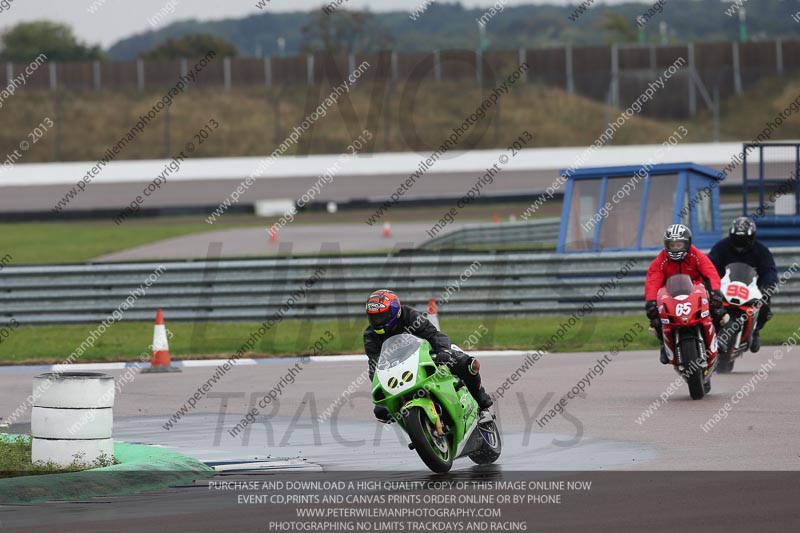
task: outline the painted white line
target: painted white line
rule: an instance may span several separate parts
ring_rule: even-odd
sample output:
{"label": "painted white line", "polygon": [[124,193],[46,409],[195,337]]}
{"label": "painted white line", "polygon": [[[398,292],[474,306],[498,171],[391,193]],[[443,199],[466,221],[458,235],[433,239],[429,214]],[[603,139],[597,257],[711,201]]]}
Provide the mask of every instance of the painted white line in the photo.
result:
{"label": "painted white line", "polygon": [[321,470],[320,466],[306,461],[298,460],[278,460],[274,461],[236,462],[228,462],[221,464],[214,464],[214,462],[207,462],[206,464],[214,468],[216,472],[220,473],[225,472],[235,472],[259,470],[295,470],[302,469]]}
{"label": "painted white line", "polygon": [[[149,366],[136,363],[113,362],[109,363],[77,363],[69,365],[70,371],[97,371],[120,370],[133,367],[147,368]],[[311,361],[317,363],[362,362],[366,360],[366,354],[347,354],[343,355],[317,356],[307,357]],[[277,357],[275,358],[244,358],[237,361],[235,366],[243,366],[267,364],[275,364],[289,362],[299,362],[304,359],[300,357]],[[57,365],[30,365],[0,366],[0,373],[9,372],[36,371],[49,372],[65,369],[61,363]],[[487,358],[496,357],[518,357],[526,355],[532,352],[517,350],[491,350],[487,351],[472,351],[468,353],[477,357]],[[221,365],[227,362],[227,359],[202,359],[200,360],[191,360],[173,361],[172,365],[178,367],[212,367]]]}

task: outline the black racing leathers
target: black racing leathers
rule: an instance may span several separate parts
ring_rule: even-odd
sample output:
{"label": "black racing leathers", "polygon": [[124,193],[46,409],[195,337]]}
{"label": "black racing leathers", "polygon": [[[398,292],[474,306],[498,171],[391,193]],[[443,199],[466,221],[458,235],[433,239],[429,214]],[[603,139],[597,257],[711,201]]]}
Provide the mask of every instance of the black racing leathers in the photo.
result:
{"label": "black racing leathers", "polygon": [[708,255],[720,275],[724,275],[726,265],[737,262],[745,263],[756,269],[758,277],[758,286],[764,295],[756,326],[757,331],[763,328],[766,322],[773,317],[770,304],[771,296],[778,284],[778,273],[774,259],[768,247],[756,239],[751,249],[739,253],[733,246],[729,237],[724,238],[714,245]]}
{"label": "black racing leathers", "polygon": [[[402,306],[398,322],[392,329],[384,334],[377,334],[369,325],[364,332],[364,344],[369,366],[369,377],[373,378],[383,342],[395,335],[403,333],[408,333],[428,341],[431,345],[433,354],[438,355],[433,359],[439,364],[447,364],[453,374],[459,377],[476,400],[481,405],[491,405],[491,401],[486,402],[488,397],[481,386],[481,378],[479,373],[470,371],[473,358],[459,350],[453,349],[449,337],[444,333],[438,330],[426,317],[411,307]],[[376,417],[385,421],[388,414],[384,407],[376,406],[375,411]]]}

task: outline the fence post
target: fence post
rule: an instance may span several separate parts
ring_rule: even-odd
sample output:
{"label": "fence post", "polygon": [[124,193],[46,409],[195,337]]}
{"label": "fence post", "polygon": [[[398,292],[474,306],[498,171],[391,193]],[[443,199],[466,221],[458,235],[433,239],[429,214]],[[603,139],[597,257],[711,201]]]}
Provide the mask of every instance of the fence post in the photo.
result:
{"label": "fence post", "polygon": [[49,63],[50,87],[50,91],[56,91],[58,86],[57,81],[57,66],[55,61]]}
{"label": "fence post", "polygon": [[271,88],[273,83],[272,76],[272,56],[268,56],[264,58],[264,72],[265,88]]}
{"label": "fence post", "polygon": [[[348,72],[351,73],[355,71],[356,69],[356,61],[355,54],[351,52],[348,56]],[[352,85],[355,86],[355,83]]]}
{"label": "fence post", "polygon": [[313,54],[307,54],[307,85],[314,85],[314,74],[315,58]]}
{"label": "fence post", "polygon": [[434,79],[437,83],[442,81],[442,76],[440,58],[440,54],[439,50],[435,50],[433,59],[434,61]]}
{"label": "fence post", "polygon": [[164,123],[164,127],[165,159],[171,158],[171,118],[170,107],[172,106],[167,106],[164,114],[165,118]]}
{"label": "fence post", "polygon": [[655,76],[657,69],[657,60],[655,44],[650,42],[649,47],[649,58],[650,68]]}
{"label": "fence post", "polygon": [[231,88],[231,57],[225,57],[223,61],[224,79],[224,91],[229,92]]}
{"label": "fence post", "polygon": [[94,88],[97,92],[101,90],[101,63],[96,59],[93,63],[93,74]]}
{"label": "fence post", "polygon": [[54,161],[61,161],[61,126],[63,114],[62,108],[63,106],[63,91],[57,91],[54,96],[54,115],[55,131],[54,154]]}
{"label": "fence post", "polygon": [[144,61],[141,59],[137,59],[137,85],[140,92],[144,90],[145,86],[145,80]]}
{"label": "fence post", "polygon": [[479,87],[483,86],[482,85],[483,75],[483,55],[481,50],[476,50],[475,52],[476,70],[475,68],[476,77],[476,81]]}
{"label": "fence post", "polygon": [[567,45],[565,48],[565,60],[566,82],[566,87],[567,93],[571,95],[575,93],[574,73],[573,66],[573,50],[571,45]]}
{"label": "fence post", "polygon": [[732,45],[733,67],[733,80],[734,84],[735,92],[737,96],[741,95],[743,91],[741,74],[740,63],[739,49],[738,42],[733,42]]}
{"label": "fence post", "polygon": [[184,77],[187,76],[188,72],[188,61],[186,58],[182,58],[180,62],[180,75]]}
{"label": "fence post", "polygon": [[276,145],[281,143],[281,100],[284,88],[280,86],[275,92],[273,99],[274,128],[274,142]]}
{"label": "fence post", "polygon": [[6,86],[10,84],[11,83],[14,76],[13,64],[11,62],[7,62],[6,65],[6,76],[7,78],[6,82]]}
{"label": "fence post", "polygon": [[687,45],[688,64],[689,74],[687,77],[688,89],[688,97],[689,115],[693,117],[697,112],[695,77],[697,74],[695,64],[695,50],[694,43],[690,41]]}
{"label": "fence post", "polygon": [[611,93],[610,97],[612,106],[620,107],[619,80],[619,61],[618,48],[617,44],[612,44],[611,49]]}
{"label": "fence post", "polygon": [[[527,63],[527,50],[524,48],[520,48],[518,51],[518,64],[521,65],[525,63]],[[527,70],[524,72],[525,78],[525,80],[528,81],[528,75],[529,69],[525,69]]]}
{"label": "fence post", "polygon": [[399,60],[397,52],[393,50],[391,53],[391,77],[392,83],[397,83],[399,78]]}
{"label": "fence post", "polygon": [[782,39],[777,39],[775,43],[776,49],[776,71],[778,76],[783,76],[784,72],[783,58]]}

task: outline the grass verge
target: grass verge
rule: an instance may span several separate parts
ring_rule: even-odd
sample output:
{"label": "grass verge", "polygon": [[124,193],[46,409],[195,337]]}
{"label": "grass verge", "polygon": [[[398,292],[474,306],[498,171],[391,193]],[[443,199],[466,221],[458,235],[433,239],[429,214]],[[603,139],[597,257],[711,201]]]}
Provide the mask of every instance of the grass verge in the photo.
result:
{"label": "grass verge", "polygon": [[53,463],[32,463],[32,440],[24,435],[0,440],[0,478],[5,478],[75,472],[95,468],[99,468],[115,464],[113,458],[101,458],[92,463],[84,463],[77,457],[70,466],[64,467],[59,466]]}
{"label": "grass verge", "polygon": [[[366,321],[342,319],[338,321],[313,321],[287,320],[274,327],[258,342],[249,356],[258,357],[350,353],[363,353],[362,334]],[[441,326],[453,341],[465,350],[504,349],[536,350],[559,330],[569,317],[549,316],[525,318],[443,318]],[[22,326],[0,344],[0,364],[53,364],[62,362],[84,341],[93,326],[85,325],[62,326]],[[647,323],[643,315],[600,315],[586,317],[567,330],[551,351],[556,352],[585,351],[604,351],[615,345],[624,350],[657,349],[657,340],[645,331],[635,334],[632,341],[623,346],[619,340],[638,323],[646,329]],[[168,327],[172,335],[170,346],[173,359],[229,357],[259,328],[257,323],[170,323]],[[122,323],[114,325],[76,361],[78,362],[138,361],[145,353],[152,339],[152,323]],[[777,315],[762,332],[762,345],[779,344],[797,331],[800,313]]]}

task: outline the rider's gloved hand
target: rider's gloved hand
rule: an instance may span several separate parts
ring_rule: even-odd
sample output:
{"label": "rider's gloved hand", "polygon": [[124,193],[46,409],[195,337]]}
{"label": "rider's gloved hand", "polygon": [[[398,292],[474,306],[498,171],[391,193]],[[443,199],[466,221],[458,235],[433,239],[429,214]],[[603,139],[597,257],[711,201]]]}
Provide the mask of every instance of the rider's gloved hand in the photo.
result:
{"label": "rider's gloved hand", "polygon": [[656,300],[648,300],[645,304],[645,308],[647,317],[652,320],[659,318],[659,314]]}
{"label": "rider's gloved hand", "polygon": [[651,326],[657,329],[660,325],[659,313],[656,300],[648,300],[645,305],[645,308],[647,317],[650,321]]}
{"label": "rider's gloved hand", "polygon": [[456,363],[456,359],[453,353],[449,350],[444,349],[440,351],[434,358],[435,362],[440,365],[446,365],[452,368]]}
{"label": "rider's gloved hand", "polygon": [[773,291],[766,289],[768,288],[759,288],[762,294],[762,298],[761,299],[763,303],[763,305],[769,306],[771,302],[771,292]]}
{"label": "rider's gloved hand", "polygon": [[376,405],[373,412],[376,418],[380,421],[386,423],[391,423],[392,419],[391,415],[389,411],[386,407],[382,406]]}
{"label": "rider's gloved hand", "polygon": [[720,290],[712,290],[710,297],[710,305],[712,313],[716,316],[719,317],[725,314],[725,310],[723,304],[724,300],[724,296]]}

